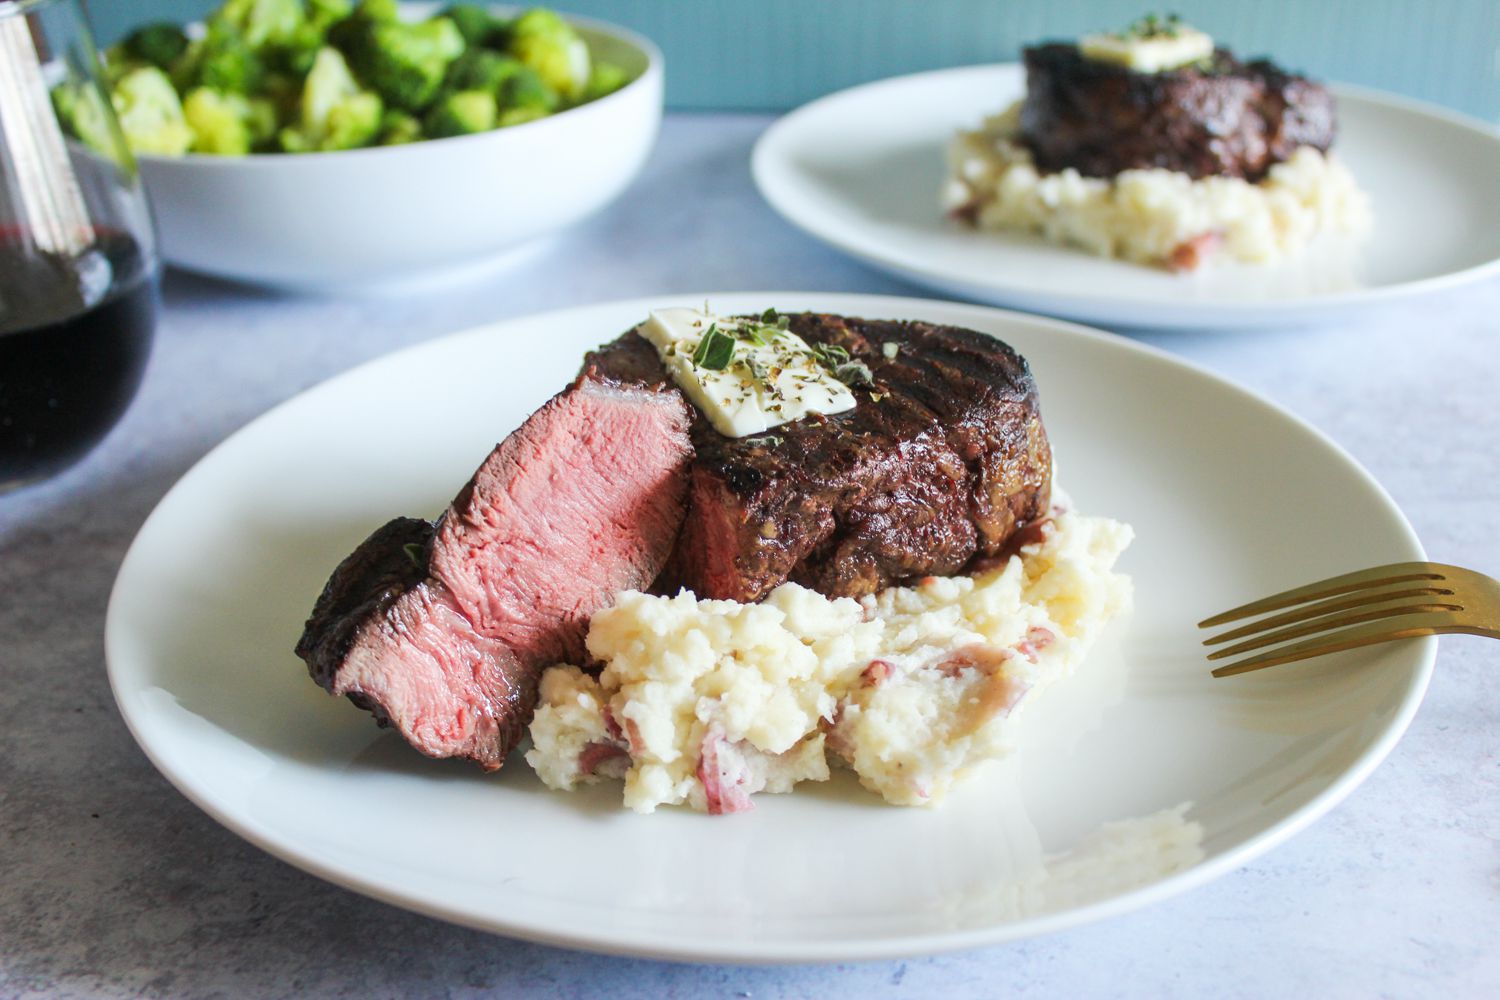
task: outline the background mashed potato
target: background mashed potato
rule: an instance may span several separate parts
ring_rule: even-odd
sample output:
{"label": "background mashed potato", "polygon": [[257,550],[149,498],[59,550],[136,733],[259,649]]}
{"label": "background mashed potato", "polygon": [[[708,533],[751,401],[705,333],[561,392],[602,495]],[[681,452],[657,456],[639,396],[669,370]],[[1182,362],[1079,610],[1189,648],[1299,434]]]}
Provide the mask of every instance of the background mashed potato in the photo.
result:
{"label": "background mashed potato", "polygon": [[547,785],[562,790],[606,778],[624,778],[624,804],[641,813],[675,803],[718,814],[746,809],[755,791],[787,792],[799,781],[828,779],[830,752],[889,802],[906,805],[935,802],[966,769],[1007,752],[1011,719],[1047,684],[1074,668],[1105,623],[1129,603],[1129,580],[1111,569],[1132,536],[1128,525],[1058,511],[1037,541],[1001,566],[973,576],[931,578],[861,600],[827,598],[795,584],[783,584],[759,604],[698,600],[688,592],[665,598],[629,591],[591,620],[587,649],[606,665],[597,678],[569,664],[545,672],[527,760]]}
{"label": "background mashed potato", "polygon": [[1307,146],[1299,149],[1258,184],[1227,177],[1194,178],[1166,169],[1127,170],[1110,179],[1086,177],[1071,169],[1043,175],[1019,137],[1019,103],[972,131],[960,131],[949,149],[950,176],[943,194],[944,207],[983,229],[1037,232],[1054,242],[1079,246],[1099,255],[1188,270],[1217,253],[1244,262],[1271,263],[1299,252],[1321,231],[1356,233],[1368,228],[1371,216],[1366,198],[1342,163]]}

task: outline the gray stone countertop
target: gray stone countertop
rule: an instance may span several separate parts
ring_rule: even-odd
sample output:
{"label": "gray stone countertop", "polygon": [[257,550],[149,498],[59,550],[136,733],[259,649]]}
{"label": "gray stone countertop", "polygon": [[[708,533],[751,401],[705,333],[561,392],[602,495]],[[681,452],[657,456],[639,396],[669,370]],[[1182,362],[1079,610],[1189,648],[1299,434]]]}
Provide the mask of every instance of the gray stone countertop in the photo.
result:
{"label": "gray stone countertop", "polygon": [[[1326,818],[1249,866],[1194,891],[1120,918],[1021,943],[903,962],[752,968],[685,965],[590,955],[496,937],[402,911],[321,881],[254,849],[191,805],[152,769],[115,710],[105,673],[101,634],[109,589],[128,544],[153,506],[180,475],[231,432],[285,398],[372,357],[470,325],[575,304],[693,290],[787,289],[930,295],[837,255],[786,225],[756,196],[746,164],[766,116],[671,116],[642,178],[609,209],[492,274],[457,285],[373,299],[289,297],[169,272],[156,351],[142,393],[121,427],[85,462],[56,480],[0,499],[0,997],[583,997],[812,997],[1175,996],[1500,997],[1500,645],[1470,636],[1442,638],[1435,679],[1412,727],[1383,766]],[[1500,280],[1492,280],[1315,329],[1228,334],[1134,334],[1249,386],[1322,429],[1363,463],[1403,507],[1434,559],[1500,572]]]}

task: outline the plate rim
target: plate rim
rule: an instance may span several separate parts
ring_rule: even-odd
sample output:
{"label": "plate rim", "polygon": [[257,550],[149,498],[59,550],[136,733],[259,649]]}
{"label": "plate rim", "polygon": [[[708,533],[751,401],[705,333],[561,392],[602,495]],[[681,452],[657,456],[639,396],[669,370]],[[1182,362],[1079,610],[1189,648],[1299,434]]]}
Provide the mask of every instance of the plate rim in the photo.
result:
{"label": "plate rim", "polygon": [[106,671],[118,710],[132,736],[157,771],[188,800],[228,830],[276,858],[329,883],[425,916],[507,937],[597,953],[674,961],[749,965],[887,960],[963,950],[1049,934],[1127,913],[1203,885],[1272,850],[1334,809],[1387,757],[1410,725],[1430,683],[1437,652],[1436,636],[1411,642],[1415,654],[1404,694],[1385,729],[1333,783],[1263,832],[1183,871],[1087,905],[968,930],[805,942],[725,940],[691,943],[656,932],[632,933],[627,926],[607,934],[571,932],[554,921],[527,921],[482,914],[428,899],[422,894],[328,861],[249,816],[238,815],[214,801],[209,783],[198,783],[152,743],[147,721],[133,714],[132,666],[124,665],[120,596],[168,502],[233,441],[253,434],[283,411],[332,384],[354,378],[369,368],[466,338],[492,335],[498,328],[592,312],[640,312],[673,299],[691,301],[741,299],[817,301],[834,310],[875,315],[884,308],[919,317],[923,309],[967,314],[1000,322],[1048,328],[1184,370],[1288,420],[1344,462],[1393,516],[1417,560],[1427,556],[1409,520],[1387,491],[1359,461],[1319,428],[1262,394],[1208,368],[1160,348],[1083,324],[992,306],[923,297],[787,290],[759,292],[686,292],[601,302],[522,315],[454,330],[366,360],[298,392],[249,421],[216,444],[177,479],[156,504],[131,541],[110,590],[104,632]]}
{"label": "plate rim", "polygon": [[[1017,285],[978,285],[940,269],[896,259],[891,254],[856,245],[853,239],[807,220],[787,204],[789,198],[773,177],[776,147],[800,118],[825,110],[827,106],[862,92],[951,76],[990,73],[1022,74],[1024,67],[1018,62],[977,63],[892,76],[841,89],[808,102],[780,116],[758,136],[751,155],[751,175],[758,194],[779,217],[805,235],[877,269],[949,291],[983,288],[983,292],[964,292],[972,297],[987,294],[1007,296],[1007,303],[996,308],[1056,308],[1070,316],[1098,316],[1112,309],[1151,310],[1160,315],[1148,322],[1120,324],[1124,326],[1167,329],[1211,326],[1231,330],[1256,325],[1295,325],[1334,311],[1363,309],[1473,283],[1500,272],[1500,254],[1479,264],[1429,277],[1366,288],[1259,302],[1194,300],[1184,303],[1165,298],[1130,300],[1086,294],[1035,293]],[[1335,97],[1425,116],[1485,138],[1500,147],[1500,126],[1434,103],[1362,85],[1334,82],[1327,84]],[[1215,323],[1205,324],[1202,316],[1212,313],[1224,314]]]}

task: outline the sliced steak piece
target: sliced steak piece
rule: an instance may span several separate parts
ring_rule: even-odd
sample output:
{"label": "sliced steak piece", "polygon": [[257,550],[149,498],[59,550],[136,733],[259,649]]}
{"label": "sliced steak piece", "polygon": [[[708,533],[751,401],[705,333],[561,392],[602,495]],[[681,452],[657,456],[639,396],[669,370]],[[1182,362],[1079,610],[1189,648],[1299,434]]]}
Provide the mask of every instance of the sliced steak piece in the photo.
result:
{"label": "sliced steak piece", "polygon": [[381,723],[394,725],[413,746],[432,757],[470,757],[488,769],[499,768],[531,719],[540,671],[560,659],[581,657],[588,618],[620,589],[644,588],[659,574],[672,548],[682,519],[690,453],[688,408],[678,393],[652,382],[588,372],[535,413],[492,452],[435,525],[401,518],[378,530],[336,569],[308,621],[297,650],[317,683],[372,711]]}
{"label": "sliced steak piece", "polygon": [[[701,597],[754,601],[789,578],[830,595],[863,595],[908,578],[957,573],[974,558],[998,555],[1014,533],[1046,517],[1050,498],[1051,454],[1039,412],[1035,384],[1023,359],[1002,342],[983,334],[951,327],[805,314],[791,317],[791,328],[807,342],[841,346],[871,367],[875,390],[857,390],[858,407],[840,415],[804,419],[749,438],[725,438],[698,415],[692,427],[694,450],[688,513],[671,561],[656,585],[660,591],[688,587]],[[633,331],[589,356],[585,370],[608,371],[623,377],[646,377],[656,365],[655,350]]]}
{"label": "sliced steak piece", "polygon": [[1088,177],[1111,177],[1126,169],[1161,167],[1194,177],[1225,176],[1257,181],[1301,145],[1326,151],[1335,140],[1335,100],[1323,85],[1281,70],[1267,60],[1243,63],[1224,50],[1217,51],[1207,67],[1193,66],[1146,74],[1082,56],[1075,44],[1052,43],[1023,50],[1027,89],[1021,113],[1021,133],[1039,168],[1052,173],[1069,167]]}
{"label": "sliced steak piece", "polygon": [[381,617],[402,594],[426,578],[426,549],[434,531],[431,522],[404,517],[392,520],[375,531],[338,565],[319,596],[295,651],[307,662],[314,680],[326,688],[334,684],[334,676],[347,655],[360,626],[368,620]]}

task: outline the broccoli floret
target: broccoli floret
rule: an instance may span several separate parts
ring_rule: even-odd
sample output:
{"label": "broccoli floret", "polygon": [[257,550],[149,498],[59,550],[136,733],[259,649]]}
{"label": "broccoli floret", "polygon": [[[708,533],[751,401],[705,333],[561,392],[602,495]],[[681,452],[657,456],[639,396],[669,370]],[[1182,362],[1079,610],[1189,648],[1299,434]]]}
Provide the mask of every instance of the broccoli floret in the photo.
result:
{"label": "broccoli floret", "polygon": [[[128,72],[142,65],[141,61],[126,52],[122,44],[116,44],[104,50],[103,55],[103,66],[106,85],[111,87]],[[168,70],[169,75],[175,74],[175,68]]]}
{"label": "broccoli floret", "polygon": [[325,29],[334,23],[351,15],[355,7],[353,0],[306,0],[305,20],[309,23],[318,25]]}
{"label": "broccoli floret", "polygon": [[421,23],[381,22],[369,24],[365,37],[356,41],[349,51],[350,60],[363,80],[390,104],[412,112],[420,112],[430,104],[440,91],[449,65],[463,53],[465,46],[462,36],[452,22],[442,18],[435,18]]}
{"label": "broccoli floret", "polygon": [[188,48],[189,40],[181,28],[175,24],[160,22],[145,25],[135,30],[119,43],[118,50],[124,58],[140,64],[152,65],[164,70],[169,70]]}
{"label": "broccoli floret", "polygon": [[630,75],[622,68],[614,64],[605,62],[595,62],[583,96],[583,101],[591,101],[607,95],[621,88],[631,80]]}
{"label": "broccoli floret", "polygon": [[549,114],[560,104],[559,94],[545,83],[539,73],[514,58],[485,49],[471,49],[455,62],[449,73],[446,89],[451,92],[466,90],[484,90],[493,94],[502,109],[533,108]]}
{"label": "broccoli floret", "polygon": [[370,30],[374,24],[399,21],[399,8],[394,0],[360,0],[349,15],[330,26],[327,35],[327,43],[339,49],[348,59],[367,44]]}
{"label": "broccoli floret", "polygon": [[192,144],[193,134],[185,120],[181,103],[167,75],[155,66],[144,66],[130,71],[114,86],[112,100],[121,129],[131,149],[136,152],[172,156],[184,154]]}
{"label": "broccoli floret", "polygon": [[269,59],[276,67],[300,78],[309,72],[318,51],[326,44],[330,27],[350,16],[354,9],[353,0],[309,0],[305,18],[292,33],[269,47]]}
{"label": "broccoli floret", "polygon": [[377,139],[381,125],[384,105],[379,96],[371,92],[362,92],[337,103],[328,113],[326,133],[319,148],[326,151],[355,149],[370,145]]}
{"label": "broccoli floret", "polygon": [[397,109],[387,109],[382,117],[378,142],[379,145],[399,145],[419,141],[425,137],[421,122],[413,115]]}
{"label": "broccoli floret", "polygon": [[499,96],[501,104],[508,110],[526,109],[540,112],[535,117],[542,117],[555,111],[561,102],[559,96],[532,67],[522,66],[520,71],[508,78],[501,87]]}
{"label": "broccoli floret", "polygon": [[370,144],[380,132],[384,107],[379,96],[360,87],[342,56],[336,49],[325,47],[318,54],[304,84],[300,118],[297,125],[280,130],[279,141],[286,152],[326,151],[356,148]]}
{"label": "broccoli floret", "polygon": [[470,48],[450,66],[444,86],[446,91],[473,90],[485,90],[498,95],[502,86],[511,78],[526,69],[518,60],[484,48]]}
{"label": "broccoli floret", "polygon": [[81,79],[66,81],[53,89],[51,96],[58,119],[67,132],[96,152],[115,160],[118,154],[118,141],[111,127],[102,90],[91,81]]}
{"label": "broccoli floret", "polygon": [[221,7],[204,20],[210,32],[218,29],[237,36],[254,52],[268,45],[288,40],[304,22],[304,10],[299,0],[225,0]]}
{"label": "broccoli floret", "polygon": [[198,86],[207,86],[222,92],[248,94],[256,90],[264,76],[264,65],[260,57],[234,28],[224,23],[209,24],[204,38],[192,42],[183,57],[173,65],[172,81],[183,94]]}
{"label": "broccoli floret", "polygon": [[496,45],[497,41],[503,43],[503,36],[506,29],[506,23],[498,19],[482,6],[470,3],[452,4],[441,12],[441,16],[452,21],[459,30],[470,48]]}
{"label": "broccoli floret", "polygon": [[296,75],[285,72],[267,72],[256,97],[251,100],[265,107],[263,113],[271,115],[273,121],[267,138],[274,138],[277,124],[294,121],[300,113],[303,84],[306,74]]}
{"label": "broccoli floret", "polygon": [[197,78],[198,84],[229,92],[248,94],[256,88],[263,75],[263,66],[259,57],[247,46],[242,43],[226,41],[207,50],[199,67]]}
{"label": "broccoli floret", "polygon": [[296,76],[304,76],[309,72],[318,52],[326,42],[326,29],[305,22],[286,40],[269,49],[270,62],[275,68]]}
{"label": "broccoli floret", "polygon": [[543,9],[531,9],[519,16],[510,26],[509,52],[538,72],[544,81],[567,101],[574,102],[582,97],[590,75],[590,58],[587,45],[574,29],[556,13]]}
{"label": "broccoli floret", "polygon": [[183,101],[182,108],[185,119],[193,134],[192,149],[196,152],[229,156],[246,155],[254,145],[254,137],[251,126],[251,108],[249,99],[239,94],[226,94],[207,87],[199,87],[190,92]]}
{"label": "broccoli floret", "polygon": [[498,122],[499,112],[498,104],[493,93],[485,90],[465,90],[445,95],[429,110],[424,120],[425,131],[429,136],[437,138],[471,134],[487,131],[494,128]]}
{"label": "broccoli floret", "polygon": [[252,149],[264,150],[270,148],[275,139],[281,119],[280,111],[275,100],[269,97],[257,96],[248,99],[248,107],[247,124],[250,130]]}
{"label": "broccoli floret", "polygon": [[399,0],[360,0],[356,11],[356,15],[374,22],[394,22],[399,20]]}

